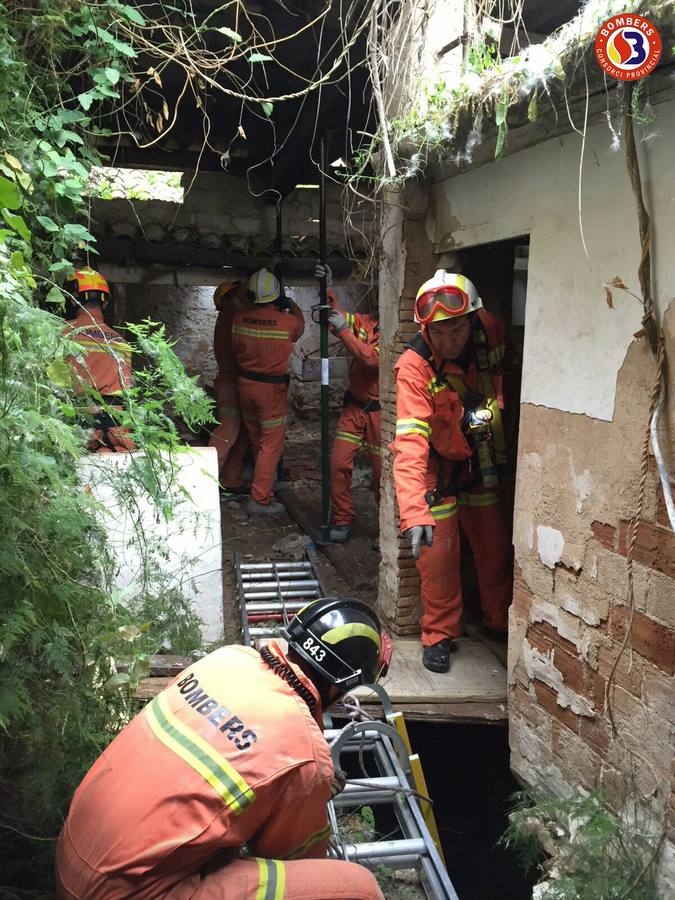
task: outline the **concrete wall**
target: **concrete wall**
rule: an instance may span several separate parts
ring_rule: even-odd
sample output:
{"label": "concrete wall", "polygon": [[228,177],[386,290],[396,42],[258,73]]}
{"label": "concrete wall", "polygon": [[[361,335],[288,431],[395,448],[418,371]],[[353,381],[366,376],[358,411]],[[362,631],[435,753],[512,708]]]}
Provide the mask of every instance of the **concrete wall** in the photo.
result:
{"label": "concrete wall", "polygon": [[133,516],[128,504],[121,501],[119,492],[111,484],[111,471],[115,470],[116,485],[142,458],[142,453],[96,454],[85,457],[82,465],[82,478],[102,506],[101,521],[109,537],[109,545],[117,566],[116,583],[128,601],[133,599],[140,589],[144,577],[139,546],[139,540],[158,566],[167,585],[181,590],[202,622],[203,645],[223,641],[223,612],[222,559],[217,458],[215,450],[208,448],[192,448],[173,457],[174,474],[172,479],[175,514],[169,523],[158,515],[154,502],[140,488],[136,478],[127,485],[134,498]]}
{"label": "concrete wall", "polygon": [[[626,786],[635,787],[665,822],[668,836],[662,871],[664,890],[672,892],[675,881],[675,806],[673,769],[675,637],[675,536],[667,524],[662,493],[651,458],[646,475],[646,498],[634,549],[635,611],[630,648],[619,663],[610,698],[618,731],[613,733],[604,704],[608,681],[631,616],[626,604],[629,520],[636,514],[641,458],[656,367],[645,338],[633,336],[640,329],[641,305],[630,295],[613,290],[613,309],[607,303],[603,284],[618,275],[638,295],[637,269],[640,253],[636,215],[622,153],[612,152],[606,125],[589,128],[582,179],[582,215],[588,258],[580,237],[577,198],[581,138],[573,133],[432,185],[423,235],[412,208],[397,225],[399,240],[406,240],[398,328],[388,348],[393,362],[399,337],[408,335],[410,289],[432,270],[417,271],[420,261],[443,252],[529,233],[530,243],[521,418],[515,515],[516,587],[510,622],[509,667],[512,766],[524,782],[562,793],[571,788],[603,786],[618,803]],[[675,175],[670,154],[675,136],[675,103],[672,99],[656,107],[656,121],[648,127],[659,138],[638,144],[654,236],[656,302],[669,358],[675,353],[675,310],[670,309],[675,261],[669,249],[675,224]],[[415,581],[404,558],[395,573],[381,575],[382,604],[404,630],[410,627]],[[672,438],[675,419],[672,366],[669,398],[660,437],[673,472]],[[391,502],[392,487],[387,485],[384,503]]]}
{"label": "concrete wall", "polygon": [[[237,253],[254,255],[272,252],[276,235],[276,207],[251,196],[245,179],[214,173],[200,173],[191,185],[189,175],[183,176],[186,193],[183,205],[159,200],[133,201],[117,199],[92,201],[93,229],[98,237],[125,237],[158,243],[163,242],[190,245],[213,250],[230,250]],[[284,199],[282,213],[284,250],[293,256],[318,256],[318,234],[319,191],[315,189],[295,189]],[[341,185],[329,182],[327,186],[327,243],[330,252],[345,256],[349,245],[362,248],[362,233],[372,219],[372,205],[363,200],[355,205],[352,222],[346,223],[343,213]]]}

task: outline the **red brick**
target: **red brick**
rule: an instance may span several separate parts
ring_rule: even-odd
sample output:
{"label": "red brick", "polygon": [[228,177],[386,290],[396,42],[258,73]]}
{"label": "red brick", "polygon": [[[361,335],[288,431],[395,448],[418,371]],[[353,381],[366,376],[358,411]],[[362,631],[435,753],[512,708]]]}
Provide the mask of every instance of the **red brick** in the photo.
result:
{"label": "red brick", "polygon": [[[644,522],[640,522],[637,529],[636,540],[633,555],[634,560],[648,567],[664,573],[670,577],[675,578],[675,534],[670,529]],[[619,552],[626,556],[630,539],[630,523],[622,521],[619,532]]]}
{"label": "red brick", "polygon": [[517,713],[523,716],[533,726],[537,729],[544,728],[547,720],[546,713],[542,706],[537,704],[526,690],[517,684],[511,692],[509,700],[509,710]]}
{"label": "red brick", "polygon": [[575,781],[592,788],[597,786],[602,766],[601,756],[598,754],[575,733],[557,721],[553,721],[552,726],[551,748],[554,754],[561,760],[563,768],[569,773],[573,773]]}
{"label": "red brick", "polygon": [[532,625],[532,629],[536,629],[542,637],[546,637],[553,644],[559,647],[572,655],[577,655],[577,649],[574,644],[561,636],[555,627],[546,622],[538,622]]}
{"label": "red brick", "polygon": [[536,680],[534,683],[534,688],[537,699],[540,705],[545,709],[555,718],[572,731],[578,734],[579,728],[579,716],[573,712],[568,708],[564,708],[559,705],[556,692],[542,682]]}
{"label": "red brick", "polygon": [[[663,670],[672,675],[675,671],[675,631],[635,610],[631,636],[633,650]],[[628,610],[626,606],[614,606],[610,612],[609,623],[609,632],[615,640],[622,641],[625,635]]]}
{"label": "red brick", "polygon": [[556,647],[554,653],[554,665],[561,672],[565,685],[592,703],[596,709],[602,709],[604,703],[605,679],[585,662],[578,657]]}
{"label": "red brick", "polygon": [[[613,683],[623,688],[638,698],[642,696],[642,690],[644,666],[642,658],[636,654],[632,654],[632,666],[631,662],[631,654],[626,650],[622,655],[613,678]],[[610,648],[600,647],[598,653],[598,674],[607,680],[612,670],[620,648],[620,644],[613,642]]]}
{"label": "red brick", "polygon": [[611,551],[616,551],[616,528],[608,524],[596,520],[591,523],[591,528],[596,541],[605,548]]}
{"label": "red brick", "polygon": [[526,638],[530,645],[541,653],[549,653],[553,650],[553,645],[549,638],[541,633],[535,626],[530,626],[526,634]]}
{"label": "red brick", "polygon": [[521,582],[515,581],[514,588],[512,605],[515,613],[522,618],[527,619],[534,601],[534,597],[528,589]]}
{"label": "red brick", "polygon": [[596,751],[603,755],[606,753],[611,741],[611,728],[603,719],[591,719],[581,716],[579,726],[579,736]]}

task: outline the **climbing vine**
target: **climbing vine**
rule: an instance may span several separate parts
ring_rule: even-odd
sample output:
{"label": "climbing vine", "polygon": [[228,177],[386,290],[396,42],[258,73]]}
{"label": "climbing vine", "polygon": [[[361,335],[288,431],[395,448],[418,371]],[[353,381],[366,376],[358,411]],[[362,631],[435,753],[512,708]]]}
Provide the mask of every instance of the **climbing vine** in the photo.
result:
{"label": "climbing vine", "polygon": [[[96,261],[96,245],[88,225],[86,188],[92,166],[102,163],[93,143],[103,130],[98,120],[106,104],[120,101],[122,85],[131,82],[136,51],[121,38],[115,22],[139,22],[139,10],[116,1],[96,6],[67,0],[20,5],[0,3],[0,434],[0,880],[2,897],[49,896],[54,843],[74,788],[90,764],[133,712],[133,688],[148,671],[150,654],[162,647],[185,652],[199,648],[199,624],[175,578],[169,584],[158,549],[140,543],[141,574],[123,591],[116,587],[116,565],[108,545],[100,504],[88,478],[85,459],[96,468],[96,457],[86,457],[87,409],[101,400],[95,393],[74,393],[67,358],[79,349],[64,337],[62,277],[77,263]],[[122,476],[101,465],[113,496],[135,523],[135,500],[142,491],[155,499],[158,516],[171,517],[182,499],[175,485],[176,456],[180,446],[174,415],[193,428],[210,419],[211,405],[194,380],[187,377],[162,329],[147,322],[128,331],[135,354],[136,384],[126,397],[123,418],[143,452],[135,455]]]}

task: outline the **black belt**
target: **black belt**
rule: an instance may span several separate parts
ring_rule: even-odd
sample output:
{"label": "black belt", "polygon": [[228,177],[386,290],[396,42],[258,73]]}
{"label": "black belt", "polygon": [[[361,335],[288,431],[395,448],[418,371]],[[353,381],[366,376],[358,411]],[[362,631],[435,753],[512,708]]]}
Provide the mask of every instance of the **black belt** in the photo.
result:
{"label": "black belt", "polygon": [[380,411],[381,407],[378,400],[373,400],[363,403],[354,397],[354,396],[348,389],[343,396],[343,404],[345,407],[349,405],[354,405],[360,408],[365,412],[371,412]]}
{"label": "black belt", "polygon": [[288,374],[284,375],[276,375],[264,374],[240,369],[238,373],[239,377],[254,381],[273,384],[283,384],[288,385],[290,382],[290,377]]}

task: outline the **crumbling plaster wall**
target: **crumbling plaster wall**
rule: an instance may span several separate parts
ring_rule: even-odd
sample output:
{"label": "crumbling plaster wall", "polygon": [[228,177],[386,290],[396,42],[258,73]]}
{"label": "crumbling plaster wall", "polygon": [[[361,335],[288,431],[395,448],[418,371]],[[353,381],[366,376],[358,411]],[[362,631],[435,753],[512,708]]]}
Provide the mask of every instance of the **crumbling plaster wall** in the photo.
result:
{"label": "crumbling plaster wall", "polygon": [[[427,231],[437,253],[529,233],[530,249],[514,532],[516,584],[510,619],[509,668],[512,766],[522,779],[562,793],[573,787],[603,786],[614,799],[621,796],[628,772],[634,770],[638,789],[666,819],[668,838],[662,872],[664,885],[675,886],[675,818],[673,752],[675,716],[675,537],[665,517],[662,492],[650,459],[646,502],[635,543],[635,612],[631,652],[622,657],[610,695],[619,734],[614,737],[604,708],[607,682],[626,630],[627,548],[629,522],[636,512],[641,455],[656,367],[645,339],[633,337],[640,327],[641,306],[631,295],[613,290],[613,309],[606,302],[603,284],[617,275],[638,295],[637,269],[640,255],[635,208],[621,152],[610,151],[611,136],[604,124],[588,130],[582,181],[582,218],[588,258],[582,245],[577,207],[580,137],[573,133],[432,185]],[[656,107],[656,121],[649,127],[659,138],[638,144],[655,239],[654,291],[670,360],[675,356],[675,309],[670,309],[675,261],[668,249],[675,226],[675,172],[670,161],[675,132],[675,103],[672,99]],[[671,367],[669,399],[660,436],[672,473],[675,408]]]}

